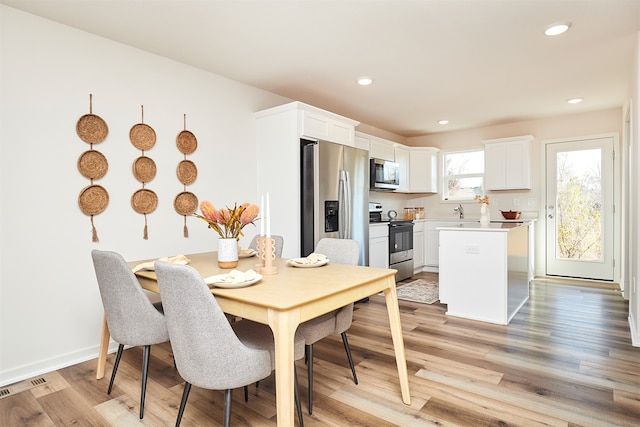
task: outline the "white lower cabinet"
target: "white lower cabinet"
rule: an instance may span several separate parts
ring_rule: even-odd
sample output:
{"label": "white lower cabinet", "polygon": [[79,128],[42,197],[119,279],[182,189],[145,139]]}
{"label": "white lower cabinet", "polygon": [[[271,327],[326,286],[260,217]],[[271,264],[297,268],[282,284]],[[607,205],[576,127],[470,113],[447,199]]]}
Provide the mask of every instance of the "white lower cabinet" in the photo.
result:
{"label": "white lower cabinet", "polygon": [[384,223],[372,224],[369,227],[369,267],[389,268],[389,254],[388,231],[388,224]]}
{"label": "white lower cabinet", "polygon": [[436,228],[450,225],[456,222],[455,220],[451,221],[433,220],[425,220],[425,252],[424,256],[425,260],[424,267],[424,271],[439,272],[439,253],[440,231]]}
{"label": "white lower cabinet", "polygon": [[413,249],[414,269],[414,273],[421,272],[425,264],[425,222],[423,221],[418,222],[414,222],[413,239]]}

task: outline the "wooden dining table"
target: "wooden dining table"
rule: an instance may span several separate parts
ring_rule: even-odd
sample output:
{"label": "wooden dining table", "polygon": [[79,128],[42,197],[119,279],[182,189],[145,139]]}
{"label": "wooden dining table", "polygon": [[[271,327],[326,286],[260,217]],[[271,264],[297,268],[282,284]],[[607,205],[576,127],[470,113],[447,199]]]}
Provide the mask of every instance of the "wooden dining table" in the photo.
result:
{"label": "wooden dining table", "polygon": [[[224,312],[231,315],[269,325],[273,331],[275,346],[275,371],[277,418],[277,426],[294,426],[294,335],[299,324],[308,320],[379,292],[384,292],[399,378],[401,397],[405,404],[410,405],[411,401],[403,338],[395,282],[396,270],[329,263],[315,268],[301,268],[290,266],[285,259],[275,259],[274,264],[277,268],[277,274],[263,275],[261,280],[250,286],[231,289],[212,287],[211,291]],[[230,272],[217,267],[217,252],[207,252],[187,255],[190,265],[198,271],[203,278]],[[103,379],[110,336],[105,316],[103,324],[96,378]],[[151,270],[141,270],[136,273],[142,287],[147,290],[159,293],[155,272]],[[255,267],[256,257],[240,259],[237,269],[244,272]],[[131,267],[151,260],[129,261]]]}

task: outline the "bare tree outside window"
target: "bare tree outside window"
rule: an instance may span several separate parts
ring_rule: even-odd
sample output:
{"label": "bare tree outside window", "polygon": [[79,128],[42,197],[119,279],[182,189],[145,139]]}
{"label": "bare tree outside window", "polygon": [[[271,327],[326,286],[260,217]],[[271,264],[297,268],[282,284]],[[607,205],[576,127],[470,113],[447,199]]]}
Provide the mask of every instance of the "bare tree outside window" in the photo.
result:
{"label": "bare tree outside window", "polygon": [[473,200],[474,196],[483,194],[484,162],[484,149],[477,149],[471,150],[443,153],[443,189],[442,193],[443,200],[456,201]]}
{"label": "bare tree outside window", "polygon": [[597,260],[602,259],[602,199],[601,172],[601,149],[561,152],[557,154],[557,218],[556,222],[557,232],[556,257],[568,259]]}

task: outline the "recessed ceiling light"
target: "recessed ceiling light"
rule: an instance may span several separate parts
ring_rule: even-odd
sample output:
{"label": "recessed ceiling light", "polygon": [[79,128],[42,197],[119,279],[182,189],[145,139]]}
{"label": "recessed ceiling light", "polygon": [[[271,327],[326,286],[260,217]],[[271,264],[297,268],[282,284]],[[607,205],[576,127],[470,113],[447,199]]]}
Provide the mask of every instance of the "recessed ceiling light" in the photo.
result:
{"label": "recessed ceiling light", "polygon": [[571,98],[573,99],[569,99],[566,101],[570,104],[577,104],[582,102],[584,100],[581,98]]}
{"label": "recessed ceiling light", "polygon": [[357,83],[360,85],[365,86],[369,85],[373,82],[372,78],[366,76],[358,78]]}
{"label": "recessed ceiling light", "polygon": [[437,122],[441,125],[445,125],[449,123],[449,121],[445,119],[441,120],[440,120]]}
{"label": "recessed ceiling light", "polygon": [[549,36],[553,36],[561,34],[565,32],[571,27],[571,23],[569,22],[563,22],[559,23],[556,23],[552,24],[545,29],[545,34]]}

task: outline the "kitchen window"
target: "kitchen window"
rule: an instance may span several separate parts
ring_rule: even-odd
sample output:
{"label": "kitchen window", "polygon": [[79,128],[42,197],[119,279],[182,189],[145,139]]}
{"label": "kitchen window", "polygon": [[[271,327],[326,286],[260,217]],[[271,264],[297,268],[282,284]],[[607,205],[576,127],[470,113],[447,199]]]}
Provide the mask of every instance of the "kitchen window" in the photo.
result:
{"label": "kitchen window", "polygon": [[483,195],[484,191],[484,150],[480,148],[460,151],[445,151],[442,155],[442,166],[443,176],[441,181],[443,186],[441,192],[443,201],[464,201],[473,200],[475,195]]}

